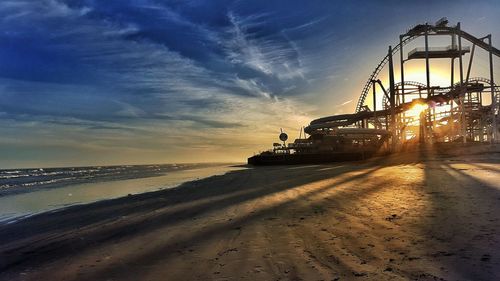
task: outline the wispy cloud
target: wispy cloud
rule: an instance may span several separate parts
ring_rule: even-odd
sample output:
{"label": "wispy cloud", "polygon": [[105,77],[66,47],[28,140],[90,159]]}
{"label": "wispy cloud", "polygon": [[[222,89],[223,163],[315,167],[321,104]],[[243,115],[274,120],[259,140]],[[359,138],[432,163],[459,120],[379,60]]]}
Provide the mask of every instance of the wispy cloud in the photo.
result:
{"label": "wispy cloud", "polygon": [[[261,142],[261,134],[269,134],[278,128],[297,123],[304,125],[310,117],[294,99],[283,95],[298,88],[299,83],[307,83],[303,77],[307,72],[302,66],[298,45],[280,30],[266,32],[264,27],[269,15],[262,13],[241,16],[235,11],[221,14],[217,21],[226,20],[225,24],[194,21],[182,11],[156,1],[127,2],[123,5],[105,4],[82,0],[79,5],[70,5],[63,1],[41,0],[37,1],[9,1],[0,3],[0,15],[10,15],[0,27],[1,36],[15,47],[7,51],[11,53],[0,72],[0,110],[5,118],[0,124],[6,136],[2,141],[13,146],[21,138],[25,147],[47,146],[76,147],[82,142],[86,143],[85,148],[97,151],[119,147],[139,151],[168,149],[181,151],[186,147],[200,148],[208,145],[214,149],[225,147],[253,147]],[[197,41],[199,51],[193,52],[192,43]],[[33,57],[22,58],[27,53]],[[247,137],[250,130],[253,137]]]}
{"label": "wispy cloud", "polygon": [[[40,162],[61,159],[95,159],[109,156],[110,161],[155,162],[199,160],[201,154],[210,159],[234,154],[241,159],[269,143],[281,126],[292,132],[322,114],[330,114],[339,106],[347,110],[356,98],[357,79],[342,81],[344,77],[368,75],[371,70],[363,67],[374,55],[363,56],[361,50],[378,39],[367,31],[389,26],[385,18],[380,25],[367,16],[371,10],[361,11],[351,3],[318,5],[292,0],[278,4],[274,1],[189,1],[125,0],[121,1],[65,0],[0,0],[0,129],[2,133],[0,153],[12,150],[25,153],[25,161],[37,151],[45,156]],[[0,165],[14,164],[16,154],[0,159]],[[483,24],[492,22],[495,16],[485,13]],[[364,5],[374,5],[371,1],[363,0]],[[72,151],[79,151],[78,157],[72,157]],[[417,14],[407,21],[418,21]],[[346,101],[338,106],[338,100]]]}
{"label": "wispy cloud", "polygon": [[343,106],[351,103],[353,100],[349,100],[347,101],[346,101],[340,104],[340,106]]}
{"label": "wispy cloud", "polygon": [[232,25],[228,30],[230,38],[225,45],[228,53],[228,57],[232,63],[244,65],[268,75],[283,79],[304,78],[304,74],[305,70],[301,67],[298,49],[291,41],[280,34],[259,34],[259,32],[253,32],[249,29],[256,29],[265,22],[266,14],[244,18],[237,16],[235,13],[229,12],[228,17]]}

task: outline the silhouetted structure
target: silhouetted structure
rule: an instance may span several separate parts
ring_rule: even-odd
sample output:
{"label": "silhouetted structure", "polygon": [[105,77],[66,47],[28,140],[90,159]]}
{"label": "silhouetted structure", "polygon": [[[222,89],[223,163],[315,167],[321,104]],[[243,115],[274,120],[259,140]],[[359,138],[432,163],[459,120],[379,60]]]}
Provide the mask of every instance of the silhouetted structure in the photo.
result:
{"label": "silhouetted structure", "polygon": [[[304,159],[304,162],[319,162],[363,158],[381,152],[396,152],[418,143],[427,145],[440,142],[498,142],[499,87],[494,84],[493,56],[500,57],[500,51],[491,45],[491,34],[480,39],[462,30],[460,24],[449,28],[447,19],[443,18],[433,25],[420,23],[398,37],[400,42],[394,48],[390,46],[387,54],[373,71],[361,92],[354,114],[334,115],[313,120],[303,131],[311,136],[307,138],[300,138],[287,145],[278,145],[271,151],[249,158],[249,163],[259,164],[263,158],[265,163],[274,163],[273,159],[280,159],[279,164],[287,163],[286,159]],[[450,60],[450,85],[432,85],[430,64],[433,59]],[[405,62],[418,59],[425,59],[425,84],[417,82],[405,80]],[[489,64],[488,70],[489,78],[477,77],[471,78],[470,74],[473,66],[476,46],[487,52]],[[424,46],[413,49],[405,56],[404,46],[418,38],[424,38]],[[440,41],[450,40],[450,45],[443,47],[429,47],[429,37],[439,37]],[[394,64],[393,59],[399,53],[400,82],[395,82]],[[386,65],[388,65],[388,85],[384,86],[379,76]],[[468,53],[469,59],[466,70],[464,66],[464,57]],[[466,42],[472,44],[471,48],[462,44]],[[371,105],[366,104],[371,95]],[[459,81],[455,82],[457,70]]]}

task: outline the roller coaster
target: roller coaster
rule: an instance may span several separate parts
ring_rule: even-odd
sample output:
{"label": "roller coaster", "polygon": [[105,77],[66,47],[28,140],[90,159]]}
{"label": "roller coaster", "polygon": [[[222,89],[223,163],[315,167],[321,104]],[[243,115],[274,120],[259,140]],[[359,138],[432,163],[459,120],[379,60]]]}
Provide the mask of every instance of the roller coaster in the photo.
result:
{"label": "roller coaster", "polygon": [[[313,120],[304,130],[304,138],[300,137],[291,143],[286,144],[286,137],[280,136],[283,143],[275,143],[273,149],[249,158],[249,164],[291,164],[295,163],[339,161],[364,158],[380,153],[398,152],[409,147],[450,142],[468,143],[466,142],[495,143],[499,142],[499,131],[497,125],[499,121],[500,87],[494,83],[494,57],[500,57],[500,50],[492,46],[492,34],[478,38],[462,30],[460,23],[454,26],[448,26],[448,20],[444,18],[433,24],[428,23],[415,25],[399,37],[399,42],[395,47],[389,46],[387,53],[373,71],[362,89],[356,106],[355,113],[329,116]],[[435,60],[450,62],[448,85],[433,85],[431,78],[431,63]],[[425,81],[405,81],[405,65],[414,60],[424,60],[425,70]],[[483,71],[488,77],[470,77],[473,68],[480,69],[474,62],[477,47],[486,54],[488,67]],[[441,43],[450,41],[450,45],[443,47],[429,47],[430,38]],[[418,41],[424,39],[423,45],[405,53],[405,47]],[[395,81],[395,63],[399,54],[400,82]]]}

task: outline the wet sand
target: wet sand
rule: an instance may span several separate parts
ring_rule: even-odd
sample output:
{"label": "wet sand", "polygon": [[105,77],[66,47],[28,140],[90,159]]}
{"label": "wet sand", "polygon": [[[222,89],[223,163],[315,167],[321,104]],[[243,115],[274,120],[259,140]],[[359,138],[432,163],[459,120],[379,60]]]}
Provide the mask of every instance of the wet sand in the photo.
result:
{"label": "wet sand", "polygon": [[0,226],[0,280],[500,280],[500,153],[467,154],[458,156],[440,155],[430,152],[413,152],[361,162],[300,166],[261,167],[238,171],[186,184],[179,188],[138,195],[69,208],[58,212],[41,214],[13,224]]}

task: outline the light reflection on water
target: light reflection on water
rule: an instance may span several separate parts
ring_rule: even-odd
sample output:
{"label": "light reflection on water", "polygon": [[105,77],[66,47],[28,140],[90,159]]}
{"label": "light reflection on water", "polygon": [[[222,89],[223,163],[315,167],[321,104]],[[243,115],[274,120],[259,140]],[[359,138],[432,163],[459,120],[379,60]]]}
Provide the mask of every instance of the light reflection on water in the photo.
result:
{"label": "light reflection on water", "polygon": [[93,202],[126,196],[129,194],[135,194],[175,187],[182,183],[215,175],[220,175],[233,170],[239,170],[244,168],[225,165],[214,166],[175,171],[170,172],[162,176],[143,178],[89,183],[75,184],[54,188],[42,188],[26,193],[14,194],[0,197],[0,222],[9,222],[16,218],[23,217],[68,206]]}

